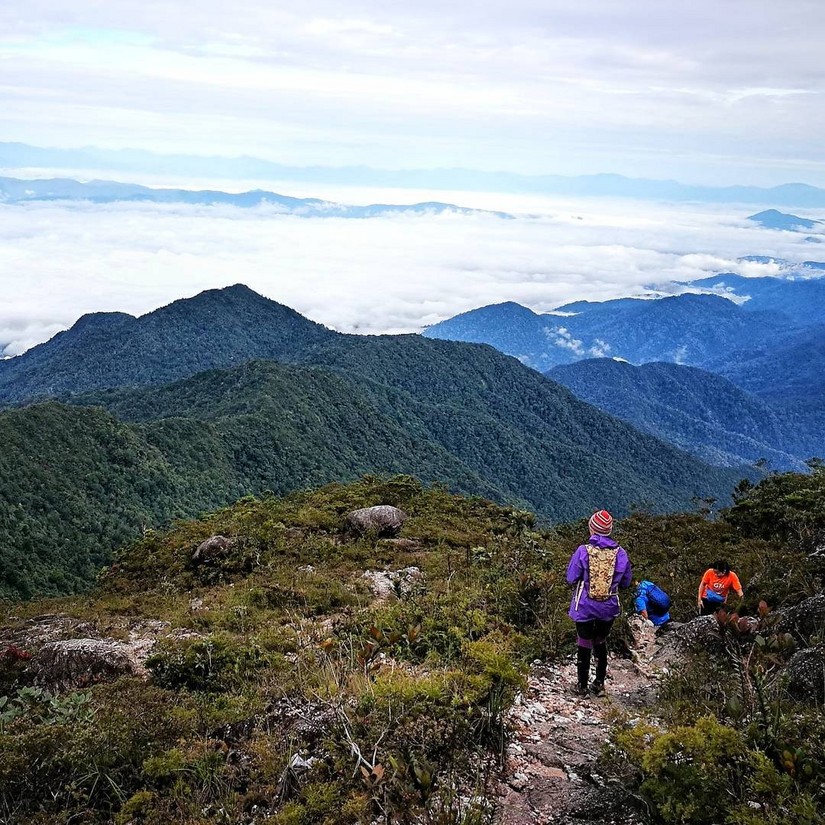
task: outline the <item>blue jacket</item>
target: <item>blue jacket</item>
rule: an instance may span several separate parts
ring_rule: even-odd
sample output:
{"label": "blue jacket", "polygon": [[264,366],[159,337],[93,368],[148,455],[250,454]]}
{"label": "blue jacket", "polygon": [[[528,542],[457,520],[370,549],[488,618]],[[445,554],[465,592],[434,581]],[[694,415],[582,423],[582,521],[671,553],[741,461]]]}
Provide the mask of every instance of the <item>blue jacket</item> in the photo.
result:
{"label": "blue jacket", "polygon": [[647,611],[649,619],[653,622],[654,625],[659,626],[670,620],[669,611],[661,612],[661,608],[650,596],[651,592],[656,585],[652,582],[647,580],[642,580],[639,584],[637,588],[635,600],[635,608],[637,612]]}

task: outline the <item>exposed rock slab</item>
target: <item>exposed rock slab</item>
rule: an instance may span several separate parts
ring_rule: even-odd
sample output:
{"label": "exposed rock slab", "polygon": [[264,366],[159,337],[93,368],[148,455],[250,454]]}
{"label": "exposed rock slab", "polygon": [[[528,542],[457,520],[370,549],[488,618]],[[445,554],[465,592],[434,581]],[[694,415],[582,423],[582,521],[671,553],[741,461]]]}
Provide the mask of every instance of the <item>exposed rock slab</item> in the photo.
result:
{"label": "exposed rock slab", "polygon": [[821,703],[825,700],[825,644],[820,644],[814,647],[799,651],[793,655],[786,665],[783,676],[786,688],[791,695],[802,701]]}
{"label": "exposed rock slab", "polygon": [[397,536],[407,518],[407,514],[398,508],[390,505],[379,505],[355,510],[346,515],[344,527],[346,532],[358,535],[372,535],[378,538],[391,538]]}
{"label": "exposed rock slab", "polygon": [[122,676],[134,676],[139,674],[139,666],[129,646],[111,640],[91,639],[72,639],[47,643],[33,656],[29,668],[37,684],[56,692],[83,688],[98,682],[113,680]]}
{"label": "exposed rock slab", "polygon": [[781,617],[776,626],[778,632],[788,632],[795,636],[807,639],[821,630],[825,625],[825,594],[817,594],[792,607],[782,609],[777,611]]}
{"label": "exposed rock slab", "polygon": [[424,573],[417,567],[413,566],[394,571],[365,571],[361,577],[366,580],[370,588],[377,599],[384,600],[394,596],[406,596],[424,577]]}
{"label": "exposed rock slab", "polygon": [[516,731],[508,746],[506,766],[497,794],[497,821],[502,825],[527,825],[553,823],[560,825],[587,822],[599,825],[641,825],[645,820],[633,807],[627,794],[598,774],[596,764],[610,729],[610,715],[615,708],[628,709],[651,701],[653,689],[650,681],[627,659],[611,659],[607,697],[597,699],[575,697],[572,692],[576,679],[574,661],[560,666],[534,664],[530,671],[527,690],[517,701],[509,714]]}
{"label": "exposed rock slab", "polygon": [[665,666],[684,659],[685,655],[700,650],[707,650],[711,652],[722,652],[724,648],[724,640],[719,630],[719,623],[714,615],[698,617],[690,621],[675,627],[662,635],[658,640],[658,648],[654,653],[650,660],[654,666]]}

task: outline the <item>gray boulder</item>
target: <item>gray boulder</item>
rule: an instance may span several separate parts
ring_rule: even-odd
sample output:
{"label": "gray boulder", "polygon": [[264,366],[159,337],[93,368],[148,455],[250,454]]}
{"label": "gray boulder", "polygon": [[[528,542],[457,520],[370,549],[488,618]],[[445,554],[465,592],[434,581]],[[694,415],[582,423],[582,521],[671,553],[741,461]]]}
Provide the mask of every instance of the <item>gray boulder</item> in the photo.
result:
{"label": "gray boulder", "polygon": [[652,658],[656,663],[667,664],[682,660],[685,654],[703,649],[715,653],[724,651],[724,640],[719,631],[719,625],[715,615],[699,617],[673,628],[661,637],[659,648]]}
{"label": "gray boulder", "polygon": [[122,676],[139,675],[139,667],[130,647],[114,641],[86,638],[51,642],[44,644],[30,661],[29,670],[34,676],[35,683],[54,692],[82,688],[98,682],[112,680]]}
{"label": "gray boulder", "polygon": [[825,644],[820,644],[812,648],[801,650],[794,654],[788,662],[784,670],[785,687],[791,695],[800,700],[821,703],[825,700]]}
{"label": "gray boulder", "polygon": [[375,597],[382,600],[395,595],[404,596],[409,594],[417,584],[423,581],[424,575],[418,567],[409,567],[396,571],[365,571],[361,577],[366,580]]}
{"label": "gray boulder", "polygon": [[192,556],[192,560],[197,563],[208,563],[219,558],[227,556],[236,544],[236,540],[220,535],[214,535],[201,543],[194,552]]}
{"label": "gray boulder", "polygon": [[825,625],[825,594],[817,594],[792,607],[778,610],[780,618],[775,627],[778,632],[788,632],[798,638],[800,636],[807,640],[811,636],[819,632]]}
{"label": "gray boulder", "polygon": [[395,537],[399,533],[403,524],[407,518],[407,514],[398,508],[390,505],[380,505],[352,511],[346,515],[344,527],[346,532],[358,535],[373,535],[379,538]]}

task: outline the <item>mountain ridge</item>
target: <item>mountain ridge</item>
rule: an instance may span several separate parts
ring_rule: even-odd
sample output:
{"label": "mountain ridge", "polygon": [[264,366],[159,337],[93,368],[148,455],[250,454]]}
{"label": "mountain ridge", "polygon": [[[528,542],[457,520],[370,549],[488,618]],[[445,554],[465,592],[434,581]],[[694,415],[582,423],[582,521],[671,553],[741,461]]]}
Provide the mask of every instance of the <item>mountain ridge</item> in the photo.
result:
{"label": "mountain ridge", "polygon": [[676,364],[653,362],[637,366],[609,359],[588,359],[550,369],[547,376],[565,385],[580,398],[717,466],[733,466],[765,460],[772,469],[805,471],[805,461],[825,448],[825,442],[815,449],[817,427],[801,433],[800,422],[721,376],[701,369]]}
{"label": "mountain ridge", "polygon": [[250,156],[232,157],[177,155],[165,155],[131,149],[107,150],[94,147],[75,149],[42,148],[21,143],[0,142],[0,166],[8,168],[84,168],[200,177],[217,176],[369,186],[560,194],[578,196],[632,197],[641,199],[686,202],[691,201],[801,207],[825,207],[825,190],[802,182],[786,183],[771,187],[739,185],[721,186],[682,183],[678,181],[633,178],[611,173],[576,176],[547,174],[529,175],[508,172],[476,170],[460,168],[390,170],[359,166],[335,167],[296,167]]}
{"label": "mountain ridge", "polygon": [[[579,400],[565,388],[491,347],[414,336],[356,336],[334,333],[242,287],[198,294],[131,321],[103,316],[115,326],[94,329],[95,316],[86,319],[75,342],[56,335],[57,343],[11,360],[28,366],[21,389],[0,366],[0,388],[20,402],[52,392],[63,399],[0,412],[0,440],[9,446],[0,458],[0,546],[5,570],[25,569],[26,557],[41,573],[33,581],[78,584],[60,560],[82,550],[87,560],[76,567],[83,571],[138,529],[224,504],[247,493],[280,492],[369,473],[406,473],[519,507],[530,506],[551,520],[576,517],[603,506],[625,513],[633,504],[657,511],[685,508],[697,497],[725,498],[747,469],[717,469]],[[253,331],[226,350],[226,332],[248,319],[284,319],[284,326]],[[181,339],[181,330],[203,331],[194,348]],[[251,350],[256,347],[269,352],[264,361]]]}
{"label": "mountain ridge", "polygon": [[794,325],[790,318],[775,312],[746,312],[724,295],[686,293],[654,299],[624,298],[601,302],[576,302],[558,307],[564,315],[519,314],[518,336],[513,337],[507,324],[517,314],[510,305],[503,311],[500,304],[472,310],[429,327],[423,334],[427,337],[490,343],[541,371],[588,357],[612,356],[636,363],[651,361],[672,361],[702,368],[738,350],[761,346],[767,341],[780,341],[791,336]]}
{"label": "mountain ridge", "polygon": [[316,198],[299,198],[259,189],[236,193],[214,190],[199,190],[164,188],[102,180],[83,182],[69,178],[31,179],[0,177],[0,203],[14,204],[39,202],[144,203],[204,205],[227,205],[240,208],[251,208],[265,206],[276,207],[284,214],[302,217],[363,219],[389,214],[426,214],[450,212],[464,214],[485,214],[504,219],[513,218],[509,213],[463,207],[454,204],[432,201],[409,204],[371,204],[363,206],[341,204]]}

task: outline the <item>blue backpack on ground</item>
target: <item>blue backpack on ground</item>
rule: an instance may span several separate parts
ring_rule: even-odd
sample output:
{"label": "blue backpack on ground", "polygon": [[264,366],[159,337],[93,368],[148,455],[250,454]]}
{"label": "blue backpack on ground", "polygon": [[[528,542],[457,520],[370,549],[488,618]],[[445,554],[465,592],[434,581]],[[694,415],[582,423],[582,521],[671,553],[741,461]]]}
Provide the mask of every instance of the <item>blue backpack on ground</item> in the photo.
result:
{"label": "blue backpack on ground", "polygon": [[652,584],[647,593],[649,609],[658,614],[662,615],[668,612],[671,606],[671,600],[667,593],[655,584]]}

